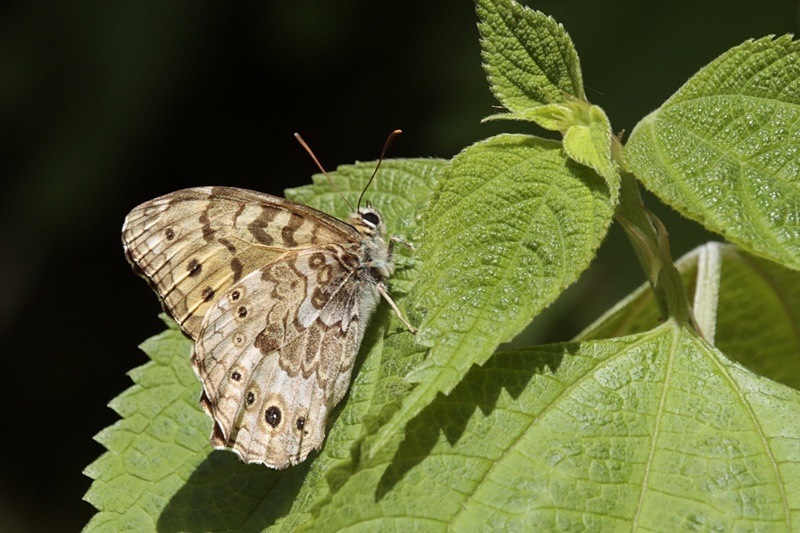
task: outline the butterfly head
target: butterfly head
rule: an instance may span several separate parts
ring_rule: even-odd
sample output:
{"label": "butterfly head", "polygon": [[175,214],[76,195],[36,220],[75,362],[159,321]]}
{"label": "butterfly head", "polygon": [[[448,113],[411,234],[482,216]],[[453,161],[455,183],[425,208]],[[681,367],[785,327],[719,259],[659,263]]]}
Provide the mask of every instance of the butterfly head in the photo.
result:
{"label": "butterfly head", "polygon": [[362,236],[369,238],[377,237],[382,238],[386,230],[382,215],[374,208],[369,203],[365,207],[361,207],[348,218],[348,223],[355,227]]}
{"label": "butterfly head", "polygon": [[361,266],[368,271],[378,281],[382,281],[388,278],[394,270],[393,252],[384,239],[386,228],[381,213],[368,204],[366,207],[361,207],[348,218],[347,223],[354,227],[361,237],[359,244],[359,254],[361,258]]}

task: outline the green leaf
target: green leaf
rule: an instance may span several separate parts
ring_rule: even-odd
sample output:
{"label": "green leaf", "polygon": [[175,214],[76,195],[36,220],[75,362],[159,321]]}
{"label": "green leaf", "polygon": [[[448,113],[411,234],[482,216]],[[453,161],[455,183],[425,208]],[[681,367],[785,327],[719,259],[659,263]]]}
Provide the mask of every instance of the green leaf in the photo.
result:
{"label": "green leaf", "polygon": [[637,125],[626,146],[625,155],[630,168],[648,188],[676,209],[752,252],[795,269],[800,269],[800,45],[789,36],[748,41],[727,52],[697,73],[671,98]]}
{"label": "green leaf", "polygon": [[169,330],[143,343],[142,348],[153,360],[129,373],[135,384],[109,404],[123,419],[96,435],[96,439],[109,450],[83,472],[94,480],[84,499],[100,510],[86,527],[86,531],[153,530],[166,501],[177,493],[192,471],[207,458],[211,450],[208,444],[209,421],[197,404],[200,388],[189,363],[191,344],[172,322]]}
{"label": "green leaf", "polygon": [[800,273],[783,267],[773,262],[746,253],[734,246],[726,246],[721,249],[722,265],[716,334],[716,345],[720,350],[755,372],[800,390]]}
{"label": "green leaf", "polygon": [[412,422],[395,454],[357,470],[305,528],[316,531],[424,530],[429,531],[575,531],[794,530],[800,519],[800,392],[753,375],[674,322],[669,321],[653,331],[613,340],[545,346],[495,354],[483,367],[473,367],[448,397],[440,395]]}
{"label": "green leaf", "polygon": [[571,124],[564,134],[563,143],[566,154],[574,160],[591,168],[605,178],[612,193],[613,201],[615,204],[620,186],[620,178],[616,164],[611,159],[611,147],[612,135],[610,122],[602,109],[596,106],[583,103],[580,109],[580,119]]}
{"label": "green leaf", "polygon": [[616,198],[620,184],[618,166],[612,161],[611,154],[612,135],[610,122],[602,109],[585,101],[573,100],[566,103],[529,108],[519,112],[498,114],[487,117],[483,120],[494,120],[498,119],[532,121],[547,129],[562,132],[565,151],[570,158],[591,168],[606,179]]}
{"label": "green leaf", "polygon": [[513,0],[477,0],[483,62],[492,91],[502,105],[514,113],[550,104],[563,103],[573,99],[584,100],[584,93],[579,58],[570,38],[562,26],[549,16],[522,6]]}
{"label": "green leaf", "polygon": [[[301,464],[284,471],[274,471],[260,465],[242,465],[233,453],[212,451],[209,440],[212,422],[199,408],[200,384],[192,371],[190,359],[191,344],[170,321],[171,329],[142,345],[152,361],[130,373],[136,384],[110,404],[124,418],[98,435],[98,439],[109,450],[85,470],[95,480],[85,498],[99,510],[87,526],[86,531],[170,531],[293,530],[309,519],[313,505],[329,496],[329,480],[346,472],[354,447],[367,431],[365,424],[380,425],[382,414],[410,387],[402,378],[421,358],[424,352],[413,345],[412,335],[404,330],[387,306],[380,306],[368,329],[356,361],[355,380],[347,397],[329,419],[330,428],[323,450]],[[385,160],[366,197],[385,215],[391,233],[402,228],[412,234],[415,222],[414,213],[429,195],[437,172],[447,163],[438,159],[412,160]],[[288,196],[342,217],[349,209],[324,178],[316,177],[314,185],[286,191]],[[371,163],[344,166],[330,176],[354,203],[376,166]],[[410,258],[397,276],[405,285],[413,282],[416,270]],[[402,306],[403,296],[394,294],[396,302]]]}
{"label": "green leaf", "polygon": [[423,213],[421,247],[417,256],[424,264],[410,298],[417,316],[423,316],[416,339],[418,343],[432,348],[426,361],[407,378],[418,385],[403,402],[401,409],[380,432],[370,454],[374,454],[401,432],[406,423],[430,403],[438,392],[448,393],[474,364],[483,364],[500,343],[511,340],[540,311],[552,302],[589,264],[611,221],[612,209],[607,186],[594,172],[569,160],[557,142],[521,135],[501,135],[471,146],[458,155],[440,177],[430,207]]}
{"label": "green leaf", "polygon": [[[747,253],[735,246],[716,243],[709,243],[684,255],[676,263],[692,300],[694,311],[707,337],[724,353],[756,373],[800,390],[800,284],[800,273]],[[578,336],[580,340],[609,338],[646,331],[657,326],[659,322],[659,312],[649,285],[645,283]]]}
{"label": "green leaf", "polygon": [[200,386],[190,365],[191,342],[170,322],[170,329],[141,345],[152,361],[130,373],[136,384],[110,404],[124,417],[121,421],[100,433],[97,438],[109,451],[87,468],[85,473],[95,480],[85,498],[100,511],[86,527],[86,531],[197,531],[263,530],[270,527],[285,531],[293,530],[309,518],[311,506],[329,490],[324,474],[336,464],[349,458],[349,450],[362,430],[360,419],[372,395],[381,358],[383,327],[371,327],[361,347],[372,354],[358,374],[359,386],[354,386],[348,406],[336,420],[322,454],[286,471],[274,471],[260,465],[243,465],[232,453],[213,451],[209,443],[211,421],[199,406]]}
{"label": "green leaf", "polygon": [[500,113],[488,116],[483,119],[484,122],[495,120],[513,120],[534,122],[547,130],[563,132],[576,122],[575,115],[575,109],[571,106],[565,103],[559,104],[551,104],[528,108],[516,112]]}
{"label": "green leaf", "polygon": [[585,101],[579,59],[571,39],[562,26],[543,13],[524,7],[512,0],[478,0],[477,5],[484,66],[493,94],[510,112],[489,116],[488,120],[501,119],[532,121],[549,130],[560,131],[564,136],[564,149],[570,158],[595,170],[607,180],[615,202],[619,181],[618,171],[611,158],[611,126],[603,110]]}

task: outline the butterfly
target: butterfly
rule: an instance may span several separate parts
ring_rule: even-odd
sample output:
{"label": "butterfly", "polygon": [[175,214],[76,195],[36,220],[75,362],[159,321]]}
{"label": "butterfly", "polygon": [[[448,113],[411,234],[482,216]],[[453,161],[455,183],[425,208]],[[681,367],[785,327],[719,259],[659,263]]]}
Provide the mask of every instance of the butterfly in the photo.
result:
{"label": "butterfly", "polygon": [[[394,271],[393,246],[400,239],[385,239],[386,228],[380,212],[371,206],[359,207],[344,221],[302,204],[267,194],[232,187],[199,187],[177,191],[144,203],[130,211],[123,224],[122,237],[126,258],[159,295],[164,308],[194,342],[192,365],[202,384],[201,405],[214,421],[210,441],[215,448],[233,450],[242,461],[282,469],[303,461],[312,450],[319,450],[324,440],[328,413],[347,393],[355,359],[369,318],[383,296],[411,332],[416,331],[404,318],[387,292],[386,281]],[[323,169],[305,143],[300,139],[319,167]]]}

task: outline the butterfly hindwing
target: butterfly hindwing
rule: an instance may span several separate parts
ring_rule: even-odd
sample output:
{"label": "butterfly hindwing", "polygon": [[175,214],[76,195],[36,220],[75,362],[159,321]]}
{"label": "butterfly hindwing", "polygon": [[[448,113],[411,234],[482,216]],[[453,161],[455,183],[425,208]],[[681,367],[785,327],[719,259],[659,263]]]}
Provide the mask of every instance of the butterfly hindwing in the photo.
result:
{"label": "butterfly hindwing", "polygon": [[276,468],[283,468],[303,460],[311,450],[320,448],[324,437],[327,414],[346,392],[355,359],[363,333],[362,313],[368,316],[377,301],[376,285],[359,278],[357,256],[341,245],[327,245],[312,250],[288,253],[242,279],[226,291],[207,315],[196,348],[195,369],[204,386],[204,405],[217,423],[215,446],[232,449],[248,462],[262,462]]}

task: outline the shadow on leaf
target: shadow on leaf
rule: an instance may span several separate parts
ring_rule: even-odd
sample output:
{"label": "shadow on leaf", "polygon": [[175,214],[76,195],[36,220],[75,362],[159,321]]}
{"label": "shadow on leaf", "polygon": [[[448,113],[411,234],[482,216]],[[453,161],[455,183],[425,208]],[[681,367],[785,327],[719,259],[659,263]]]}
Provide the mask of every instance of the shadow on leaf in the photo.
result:
{"label": "shadow on leaf", "polygon": [[[463,379],[449,395],[438,394],[435,400],[408,424],[405,437],[383,475],[376,489],[375,500],[380,501],[389,492],[416,466],[430,456],[440,438],[440,434],[444,435],[450,446],[455,448],[478,409],[483,417],[489,417],[497,407],[501,392],[505,391],[515,401],[529,385],[534,375],[544,373],[546,366],[553,372],[557,371],[565,354],[578,345],[566,345],[563,352],[543,355],[531,354],[530,349],[523,349],[496,353],[482,367],[473,366]],[[491,439],[492,435],[484,435],[485,438]]]}
{"label": "shadow on leaf", "polygon": [[288,515],[311,464],[310,460],[284,471],[275,471],[261,465],[245,465],[232,452],[214,451],[195,470],[183,486],[168,502],[157,523],[157,529],[160,533],[223,531],[261,531]]}

